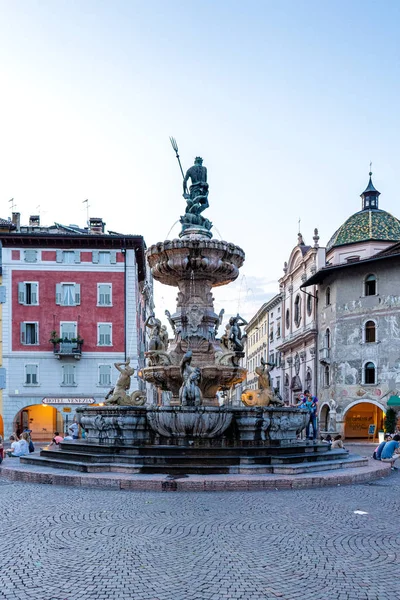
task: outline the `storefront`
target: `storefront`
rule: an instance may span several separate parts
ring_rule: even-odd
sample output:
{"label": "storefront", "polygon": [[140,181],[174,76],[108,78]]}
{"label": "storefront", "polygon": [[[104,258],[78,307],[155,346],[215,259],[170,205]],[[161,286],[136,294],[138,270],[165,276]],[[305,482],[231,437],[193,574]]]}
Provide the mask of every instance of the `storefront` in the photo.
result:
{"label": "storefront", "polygon": [[45,397],[40,404],[35,404],[27,406],[20,410],[15,416],[13,430],[19,435],[26,428],[31,430],[31,434],[33,441],[50,441],[54,435],[55,430],[61,433],[67,433],[69,424],[73,421],[75,414],[75,408],[82,405],[91,404],[95,402],[94,398],[85,398],[74,397],[70,398],[56,397]]}
{"label": "storefront", "polygon": [[382,409],[372,402],[360,402],[353,406],[346,412],[345,419],[345,439],[364,439],[366,440],[370,438],[377,439],[378,437],[378,432],[383,429],[384,413]]}

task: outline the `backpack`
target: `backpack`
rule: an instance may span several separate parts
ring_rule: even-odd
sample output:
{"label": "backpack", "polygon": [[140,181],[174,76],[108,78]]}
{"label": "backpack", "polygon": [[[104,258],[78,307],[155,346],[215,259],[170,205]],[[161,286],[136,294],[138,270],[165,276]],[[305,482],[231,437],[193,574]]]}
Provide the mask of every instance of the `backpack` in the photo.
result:
{"label": "backpack", "polygon": [[35,448],[33,443],[32,440],[30,440],[29,445],[29,452],[32,453],[35,451]]}

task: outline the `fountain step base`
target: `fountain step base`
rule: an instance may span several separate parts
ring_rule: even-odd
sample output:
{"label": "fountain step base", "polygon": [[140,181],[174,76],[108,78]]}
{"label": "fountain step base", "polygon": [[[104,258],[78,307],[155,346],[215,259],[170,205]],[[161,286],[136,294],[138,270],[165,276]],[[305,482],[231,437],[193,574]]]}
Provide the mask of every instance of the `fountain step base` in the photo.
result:
{"label": "fountain step base", "polygon": [[[42,449],[39,456],[22,457],[20,461],[24,464],[71,470],[87,473],[115,472],[141,474],[226,474],[259,473],[292,474],[335,469],[350,466],[364,466],[366,459],[350,456],[346,450],[329,450],[326,445],[300,446],[297,453],[284,452],[280,454],[270,453],[270,448],[236,448],[227,453],[225,448],[216,449],[211,453],[198,452],[199,449],[176,447],[159,448],[159,447],[131,448],[132,454],[127,454],[128,448],[108,447],[108,453],[103,452],[104,446],[99,453],[93,452],[81,451],[77,444],[62,444],[61,450]],[[288,451],[287,446],[280,450]],[[118,452],[123,449],[124,455]]]}

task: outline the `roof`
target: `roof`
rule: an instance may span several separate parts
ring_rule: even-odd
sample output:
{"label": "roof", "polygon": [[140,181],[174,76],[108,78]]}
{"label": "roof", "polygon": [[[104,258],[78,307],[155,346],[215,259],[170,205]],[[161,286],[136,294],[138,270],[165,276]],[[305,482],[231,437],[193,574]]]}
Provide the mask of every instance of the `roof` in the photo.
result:
{"label": "roof", "polygon": [[363,210],[356,213],[349,217],[345,222],[333,235],[326,246],[327,252],[332,248],[361,242],[373,241],[400,241],[400,221],[388,212],[378,209]]}
{"label": "roof", "polygon": [[6,228],[10,230],[15,230],[16,228],[16,226],[11,222],[13,221],[1,218],[0,219],[0,228]]}
{"label": "roof", "polygon": [[363,265],[376,262],[380,260],[389,259],[393,257],[400,257],[400,242],[397,243],[369,258],[357,261],[338,264],[338,265],[327,266],[322,268],[313,275],[304,283],[299,287],[303,288],[320,283],[333,272],[353,267],[363,266]]}
{"label": "roof", "polygon": [[361,195],[362,196],[368,193],[375,192],[379,197],[380,193],[374,186],[372,182],[372,177],[371,179],[372,173],[370,173],[369,182],[367,187]]}

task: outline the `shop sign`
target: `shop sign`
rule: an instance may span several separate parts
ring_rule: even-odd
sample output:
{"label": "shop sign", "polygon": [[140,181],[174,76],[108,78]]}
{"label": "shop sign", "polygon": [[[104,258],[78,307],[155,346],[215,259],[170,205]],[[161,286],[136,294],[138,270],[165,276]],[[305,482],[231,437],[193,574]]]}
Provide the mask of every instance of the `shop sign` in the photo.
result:
{"label": "shop sign", "polygon": [[57,397],[45,397],[42,401],[43,404],[78,404],[76,405],[85,404],[91,404],[95,402],[95,399],[90,397],[80,397],[82,398],[76,397],[63,398]]}
{"label": "shop sign", "polygon": [[65,413],[71,413],[71,407],[63,407],[62,411]]}

